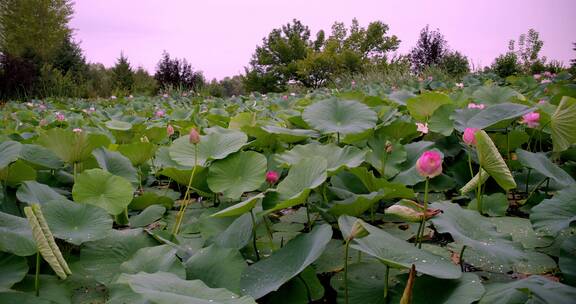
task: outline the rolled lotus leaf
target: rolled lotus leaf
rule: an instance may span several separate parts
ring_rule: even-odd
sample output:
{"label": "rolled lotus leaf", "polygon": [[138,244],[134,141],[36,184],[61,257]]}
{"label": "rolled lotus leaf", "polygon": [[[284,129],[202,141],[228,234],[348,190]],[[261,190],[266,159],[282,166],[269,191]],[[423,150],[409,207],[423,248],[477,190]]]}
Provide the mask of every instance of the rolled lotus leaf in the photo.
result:
{"label": "rolled lotus leaf", "polygon": [[33,204],[32,206],[25,207],[24,210],[26,216],[31,226],[33,237],[37,245],[39,251],[42,256],[61,279],[66,279],[71,273],[70,269],[63,257],[59,249],[43,215],[39,204]]}

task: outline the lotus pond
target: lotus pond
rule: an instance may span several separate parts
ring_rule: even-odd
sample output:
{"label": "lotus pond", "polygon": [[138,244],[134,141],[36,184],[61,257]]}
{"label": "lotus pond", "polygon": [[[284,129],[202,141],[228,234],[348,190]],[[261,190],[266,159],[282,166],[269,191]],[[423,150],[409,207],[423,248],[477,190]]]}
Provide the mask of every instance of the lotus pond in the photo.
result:
{"label": "lotus pond", "polygon": [[458,85],[427,80],[397,88],[375,84],[312,92],[305,95],[275,94],[219,99],[177,96],[121,98],[104,100],[51,100],[4,104],[1,109],[0,152],[0,303],[535,303],[573,303],[576,298],[576,124],[576,85],[561,73],[543,82],[529,77],[510,78],[507,85],[471,76]]}

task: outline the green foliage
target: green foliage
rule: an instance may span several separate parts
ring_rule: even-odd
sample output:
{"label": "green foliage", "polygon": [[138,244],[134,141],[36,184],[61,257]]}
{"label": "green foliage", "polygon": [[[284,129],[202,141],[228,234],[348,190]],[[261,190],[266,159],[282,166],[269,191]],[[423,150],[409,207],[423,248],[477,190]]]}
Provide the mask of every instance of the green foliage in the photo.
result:
{"label": "green foliage", "polygon": [[428,25],[421,30],[419,39],[415,47],[411,50],[410,55],[413,71],[420,72],[426,67],[439,64],[448,51],[447,41],[445,40],[443,35],[438,30],[430,30]]}
{"label": "green foliage", "polygon": [[461,54],[460,52],[455,51],[447,53],[439,62],[439,67],[451,76],[457,78],[463,77],[470,72],[469,62],[467,57]]}
{"label": "green foliage", "polygon": [[122,52],[115,65],[112,69],[113,80],[116,86],[117,95],[127,95],[127,93],[131,92],[134,81],[134,77],[133,72],[127,57],[126,58]]}

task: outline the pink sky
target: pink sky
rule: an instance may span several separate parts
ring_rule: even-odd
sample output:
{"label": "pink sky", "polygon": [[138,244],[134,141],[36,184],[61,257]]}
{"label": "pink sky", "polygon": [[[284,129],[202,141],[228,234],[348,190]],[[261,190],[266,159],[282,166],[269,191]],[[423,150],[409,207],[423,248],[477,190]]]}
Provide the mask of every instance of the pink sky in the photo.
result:
{"label": "pink sky", "polygon": [[531,27],[539,31],[544,44],[541,55],[568,63],[576,54],[572,49],[572,43],[576,41],[576,0],[477,0],[473,1],[453,0],[372,0],[368,1],[310,0],[275,1],[271,0],[227,1],[220,0],[200,1],[172,0],[76,0],[75,14],[71,24],[88,60],[112,66],[122,50],[127,55],[133,66],[142,66],[152,73],[164,49],[173,57],[186,58],[195,69],[202,70],[207,78],[220,78],[242,73],[256,47],[270,31],[295,18],[309,26],[313,36],[320,29],[329,30],[334,21],[344,21],[348,27],[355,16],[364,27],[371,21],[380,20],[390,25],[390,33],[398,36],[402,40],[398,53],[407,53],[414,45],[421,29],[428,24],[433,28],[439,28],[447,40],[451,49],[464,53],[475,65],[488,66],[495,57],[507,50],[508,39],[516,38]]}

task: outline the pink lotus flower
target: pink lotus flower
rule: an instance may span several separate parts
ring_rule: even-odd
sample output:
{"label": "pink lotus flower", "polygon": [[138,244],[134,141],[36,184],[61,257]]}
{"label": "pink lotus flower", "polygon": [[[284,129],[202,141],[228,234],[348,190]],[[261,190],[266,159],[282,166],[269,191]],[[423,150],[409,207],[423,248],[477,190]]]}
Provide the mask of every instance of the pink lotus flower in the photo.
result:
{"label": "pink lotus flower", "polygon": [[59,112],[57,112],[55,113],[56,117],[56,120],[61,122],[64,121],[65,121],[65,115]]}
{"label": "pink lotus flower", "polygon": [[549,79],[544,79],[539,83],[543,84],[547,84],[553,82]]}
{"label": "pink lotus flower", "polygon": [[442,160],[443,162],[442,155],[438,152],[433,150],[429,150],[424,152],[416,162],[416,167],[420,175],[427,178],[432,178],[437,176],[442,173]]}
{"label": "pink lotus flower", "polygon": [[266,182],[272,185],[279,181],[279,176],[278,172],[274,171],[268,171],[266,174]]}
{"label": "pink lotus flower", "polygon": [[352,88],[354,88],[356,85],[356,81],[354,80],[352,80],[351,83]]}
{"label": "pink lotus flower", "polygon": [[551,77],[555,75],[548,71],[545,71],[544,74],[545,77]]}
{"label": "pink lotus flower", "polygon": [[167,130],[167,135],[170,136],[172,136],[173,135],[175,131],[174,132],[174,128],[173,126],[169,124],[167,127],[166,132]]}
{"label": "pink lotus flower", "polygon": [[289,96],[295,96],[297,95],[293,92],[289,94],[291,95]]}
{"label": "pink lotus flower", "polygon": [[417,129],[417,131],[422,133],[423,134],[428,134],[429,130],[428,128],[428,124],[426,123],[416,123]]}
{"label": "pink lotus flower", "polygon": [[195,128],[191,128],[189,135],[189,142],[194,145],[199,143],[200,141],[200,135],[196,129]]}
{"label": "pink lotus flower", "polygon": [[39,122],[39,126],[42,127],[46,126],[47,124],[48,126],[48,121],[45,119],[41,119]]}
{"label": "pink lotus flower", "polygon": [[160,118],[164,116],[165,115],[165,111],[161,109],[160,109],[155,112],[155,116],[156,118]]}
{"label": "pink lotus flower", "polygon": [[538,101],[538,104],[546,104],[547,101],[544,99],[542,99]]}
{"label": "pink lotus flower", "polygon": [[80,128],[74,128],[72,131],[75,133],[81,133],[83,130]]}
{"label": "pink lotus flower", "polygon": [[283,95],[282,98],[284,100],[288,100],[288,96],[287,95]]}
{"label": "pink lotus flower", "polygon": [[168,98],[169,96],[169,95],[165,93],[165,94],[162,95],[163,98]]}
{"label": "pink lotus flower", "polygon": [[113,100],[118,98],[114,95],[113,94],[110,98],[110,99],[114,99]]}
{"label": "pink lotus flower", "polygon": [[475,133],[479,130],[476,128],[466,128],[463,134],[463,141],[468,145],[476,145],[477,141],[476,143]]}
{"label": "pink lotus flower", "polygon": [[47,108],[44,104],[40,104],[38,107],[39,110],[42,111],[46,110]]}
{"label": "pink lotus flower", "polygon": [[468,109],[484,109],[486,106],[484,104],[480,104],[470,103],[468,105]]}
{"label": "pink lotus flower", "polygon": [[432,76],[428,76],[427,79],[428,81],[432,81],[433,79],[433,77]]}
{"label": "pink lotus flower", "polygon": [[525,124],[530,128],[534,128],[539,126],[539,124],[540,114],[537,112],[532,112],[522,116],[522,121],[521,119],[520,123]]}
{"label": "pink lotus flower", "polygon": [[464,84],[462,83],[456,83],[456,87],[461,88],[465,87],[464,86]]}
{"label": "pink lotus flower", "polygon": [[35,106],[34,105],[32,102],[27,102],[26,105],[31,108]]}
{"label": "pink lotus flower", "polygon": [[533,77],[535,80],[539,80],[542,76],[539,74],[534,74]]}

